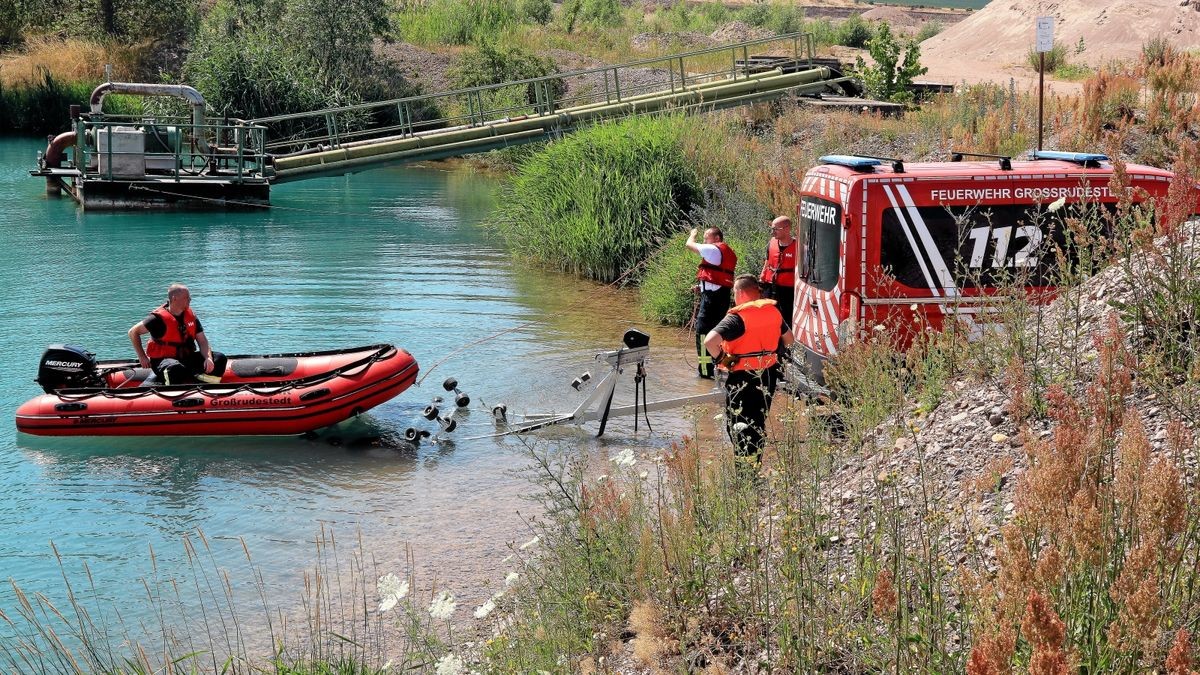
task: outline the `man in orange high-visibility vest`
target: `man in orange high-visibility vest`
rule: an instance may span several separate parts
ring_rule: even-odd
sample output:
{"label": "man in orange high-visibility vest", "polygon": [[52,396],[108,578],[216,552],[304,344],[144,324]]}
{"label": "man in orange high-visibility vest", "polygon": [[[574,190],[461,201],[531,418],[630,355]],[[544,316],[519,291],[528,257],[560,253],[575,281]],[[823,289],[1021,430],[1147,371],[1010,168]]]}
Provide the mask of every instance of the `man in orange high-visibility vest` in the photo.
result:
{"label": "man in orange high-visibility vest", "polygon": [[[167,302],[151,310],[146,318],[130,327],[128,334],[141,367],[153,369],[160,381],[166,384],[194,383],[208,376],[219,380],[226,367],[227,360],[224,355],[211,349],[202,325],[190,308],[190,292],[187,286],[177,283],[168,287]],[[143,348],[142,335],[150,335],[150,341]]]}
{"label": "man in orange high-visibility vest", "polygon": [[705,346],[717,362],[720,369],[729,372],[725,381],[726,399],[726,427],[738,456],[749,458],[757,463],[761,456],[767,416],[775,386],[779,349],[792,346],[793,338],[773,300],[762,298],[758,280],[753,275],[740,275],[735,281],[733,288],[735,306],[729,312],[705,338]]}

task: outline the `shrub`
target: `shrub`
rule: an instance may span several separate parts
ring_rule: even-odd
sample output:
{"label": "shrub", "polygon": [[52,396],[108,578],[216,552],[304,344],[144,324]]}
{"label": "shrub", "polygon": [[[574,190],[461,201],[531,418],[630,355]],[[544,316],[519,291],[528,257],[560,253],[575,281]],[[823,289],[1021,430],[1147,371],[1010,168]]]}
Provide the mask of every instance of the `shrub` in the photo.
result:
{"label": "shrub", "polygon": [[544,25],[548,24],[552,16],[553,4],[550,0],[521,0],[518,6],[518,10],[521,17],[539,25]]}
{"label": "shrub", "polygon": [[1063,80],[1075,81],[1084,79],[1088,77],[1093,73],[1092,69],[1085,65],[1079,64],[1067,63],[1054,70],[1054,77]]}
{"label": "shrub", "polygon": [[1041,54],[1032,48],[1027,53],[1027,62],[1035,72],[1044,72],[1048,73],[1053,72],[1066,65],[1068,61],[1065,47],[1060,42],[1054,41],[1051,51],[1045,53],[1044,64],[1044,71]]}
{"label": "shrub", "polygon": [[863,19],[861,15],[854,15],[844,21],[837,27],[835,40],[836,44],[854,48],[864,48],[874,35],[874,31],[870,23]]}
{"label": "shrub", "polygon": [[868,41],[868,50],[876,65],[868,67],[862,58],[858,57],[855,68],[856,74],[863,82],[867,95],[882,100],[905,102],[912,100],[911,85],[914,77],[925,73],[928,69],[919,64],[920,48],[915,40],[909,39],[903,47],[903,56],[901,56],[901,45],[894,37],[888,25],[885,23],[880,25],[875,35]]}
{"label": "shrub", "polygon": [[[484,41],[462,55],[450,75],[455,88],[467,88],[542,77],[560,72],[552,59],[538,56],[531,51],[515,46],[502,49],[490,42]],[[562,78],[552,80],[551,93],[556,99],[565,93],[566,85]],[[535,103],[537,99],[533,83],[524,86],[524,103]]]}
{"label": "shrub", "polygon": [[497,225],[508,243],[518,254],[590,279],[609,282],[634,272],[641,261],[671,233],[680,229],[683,215],[703,199],[697,171],[681,152],[681,140],[689,127],[682,117],[635,118],[591,127],[550,145],[522,164],[498,210]]}
{"label": "shrub", "polygon": [[1175,58],[1177,51],[1169,39],[1162,35],[1151,38],[1141,46],[1141,57],[1143,65],[1149,68],[1164,66]]}
{"label": "shrub", "polygon": [[805,17],[803,6],[778,4],[772,4],[765,27],[777,34],[782,34],[800,31],[804,27]]}
{"label": "shrub", "polygon": [[828,18],[818,18],[806,23],[804,30],[814,36],[815,43],[819,46],[838,44],[838,27],[833,24]]}
{"label": "shrub", "polygon": [[1073,140],[1082,144],[1091,143],[1100,136],[1102,131],[1114,129],[1134,119],[1135,111],[1138,106],[1141,85],[1137,79],[1126,72],[1104,68],[1084,82],[1084,91],[1079,103],[1079,112],[1077,122],[1082,132],[1074,135]]}
{"label": "shrub", "polygon": [[944,25],[939,21],[930,21],[922,25],[917,34],[916,39],[917,42],[922,42],[939,34],[943,31]]}

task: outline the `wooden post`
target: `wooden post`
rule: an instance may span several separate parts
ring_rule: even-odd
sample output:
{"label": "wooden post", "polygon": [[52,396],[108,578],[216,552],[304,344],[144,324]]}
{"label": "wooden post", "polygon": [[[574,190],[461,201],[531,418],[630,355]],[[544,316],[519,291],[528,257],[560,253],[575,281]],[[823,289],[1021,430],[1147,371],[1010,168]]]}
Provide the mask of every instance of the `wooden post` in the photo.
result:
{"label": "wooden post", "polygon": [[1043,142],[1043,112],[1044,84],[1045,52],[1039,52],[1039,86],[1038,109],[1038,125],[1037,150],[1042,150]]}

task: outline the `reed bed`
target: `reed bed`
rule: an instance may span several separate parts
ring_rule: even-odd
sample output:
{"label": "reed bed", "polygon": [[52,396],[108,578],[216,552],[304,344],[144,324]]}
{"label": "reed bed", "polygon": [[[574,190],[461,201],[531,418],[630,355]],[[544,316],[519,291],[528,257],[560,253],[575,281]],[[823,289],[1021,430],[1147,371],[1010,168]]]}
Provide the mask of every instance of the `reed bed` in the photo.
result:
{"label": "reed bed", "polygon": [[547,146],[546,151],[530,156],[520,167],[498,209],[496,224],[515,253],[562,270],[605,283],[636,276],[636,267],[669,235],[682,229],[686,214],[704,199],[700,173],[682,153],[682,137],[688,128],[682,116],[664,116],[629,119],[589,128]]}

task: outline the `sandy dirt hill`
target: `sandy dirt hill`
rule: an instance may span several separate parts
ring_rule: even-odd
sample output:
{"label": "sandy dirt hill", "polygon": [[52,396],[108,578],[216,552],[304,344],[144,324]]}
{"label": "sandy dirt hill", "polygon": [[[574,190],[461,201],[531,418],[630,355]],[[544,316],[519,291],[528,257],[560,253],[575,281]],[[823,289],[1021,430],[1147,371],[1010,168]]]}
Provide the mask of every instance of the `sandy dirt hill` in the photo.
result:
{"label": "sandy dirt hill", "polygon": [[[1066,47],[1072,61],[1098,66],[1115,59],[1132,60],[1139,56],[1143,43],[1161,35],[1183,50],[1200,49],[1200,0],[994,0],[987,7],[922,43],[922,63],[930,68],[927,79],[1007,82],[1012,76],[1022,83],[1036,81],[1036,74],[1025,64],[1027,51],[1034,45],[1036,16],[1055,16],[1055,39]],[[1085,51],[1076,55],[1074,51],[1082,37]]]}

